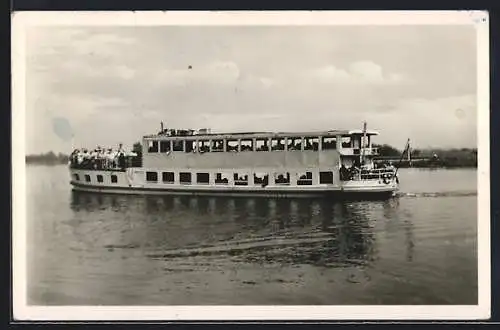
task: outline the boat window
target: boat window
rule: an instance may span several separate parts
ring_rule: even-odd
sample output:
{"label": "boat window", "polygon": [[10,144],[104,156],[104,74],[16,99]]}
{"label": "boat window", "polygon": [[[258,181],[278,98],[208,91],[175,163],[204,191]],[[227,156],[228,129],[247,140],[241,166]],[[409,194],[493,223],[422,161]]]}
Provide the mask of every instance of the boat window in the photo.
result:
{"label": "boat window", "polygon": [[363,148],[370,148],[371,146],[371,139],[370,135],[367,135],[364,139]]}
{"label": "boat window", "polygon": [[173,151],[183,151],[184,149],[184,141],[182,140],[175,140],[173,141],[172,142],[173,146],[172,147]]}
{"label": "boat window", "polygon": [[170,142],[172,141],[160,141],[160,152],[165,153],[170,151],[171,149],[171,147]]}
{"label": "boat window", "polygon": [[162,172],[162,182],[165,183],[174,183],[174,172]]}
{"label": "boat window", "polygon": [[87,182],[91,182],[91,180],[90,175],[85,175],[85,181]]}
{"label": "boat window", "polygon": [[265,139],[261,138],[262,139],[256,139],[256,151],[269,151],[268,140],[269,139]]}
{"label": "boat window", "polygon": [[285,138],[272,138],[271,141],[271,149],[272,151],[281,150],[285,150]]}
{"label": "boat window", "polygon": [[158,173],[156,172],[146,172],[146,181],[151,182],[157,182],[158,180]]}
{"label": "boat window", "polygon": [[188,140],[186,140],[185,143],[185,152],[188,153],[193,152],[196,148],[196,141]]}
{"label": "boat window", "polygon": [[300,137],[289,137],[288,139],[288,143],[287,150],[301,150],[302,138]]}
{"label": "boat window", "polygon": [[298,178],[297,181],[297,185],[312,185],[312,172],[306,172],[304,173],[300,173]]}
{"label": "boat window", "polygon": [[117,176],[115,175],[111,175],[111,182],[113,183],[117,183],[118,179],[117,181]]}
{"label": "boat window", "polygon": [[265,173],[254,173],[254,184],[257,185],[261,185],[264,187],[268,185],[269,179],[269,175]]}
{"label": "boat window", "polygon": [[234,173],[234,185],[243,186],[247,186],[248,184],[248,176],[249,175],[245,174]]}
{"label": "boat window", "polygon": [[333,172],[329,171],[324,171],[326,172],[320,172],[320,184],[333,184]]}
{"label": "boat window", "polygon": [[101,175],[97,175],[97,181],[100,183],[104,182],[103,181],[103,176]]}
{"label": "boat window", "polygon": [[286,173],[275,173],[274,177],[275,181],[275,184],[284,185],[289,185],[290,183],[290,175],[287,171]]}
{"label": "boat window", "polygon": [[322,140],[322,150],[329,150],[336,149],[336,138],[334,137],[323,137]]}
{"label": "boat window", "polygon": [[208,184],[209,182],[209,173],[197,173],[197,183],[202,184]]}
{"label": "boat window", "polygon": [[359,149],[360,148],[361,140],[361,136],[354,136],[352,140],[353,140],[353,148]]}
{"label": "boat window", "polygon": [[226,151],[231,152],[239,151],[238,150],[238,140],[226,140]]}
{"label": "boat window", "polygon": [[253,140],[249,139],[242,139],[241,142],[241,151],[253,151]]}
{"label": "boat window", "polygon": [[210,150],[210,144],[209,140],[199,140],[198,143],[198,151],[203,153],[204,152],[209,152]]}
{"label": "boat window", "polygon": [[341,141],[342,145],[342,148],[351,148],[351,137],[349,136],[345,137],[342,137]]}
{"label": "boat window", "polygon": [[304,150],[312,150],[316,151],[318,150],[319,142],[319,138],[317,137],[307,137],[305,138],[304,139]]}
{"label": "boat window", "polygon": [[211,151],[214,152],[222,152],[224,149],[224,144],[223,140],[212,140],[212,147]]}
{"label": "boat window", "polygon": [[189,172],[180,172],[179,179],[180,183],[183,184],[191,184],[191,173]]}
{"label": "boat window", "polygon": [[158,151],[158,141],[148,141],[148,152],[151,153],[157,153]]}
{"label": "boat window", "polygon": [[228,176],[226,174],[220,173],[216,173],[215,184],[228,184]]}
{"label": "boat window", "polygon": [[74,177],[76,181],[79,181],[80,180],[79,175],[80,174],[74,174]]}

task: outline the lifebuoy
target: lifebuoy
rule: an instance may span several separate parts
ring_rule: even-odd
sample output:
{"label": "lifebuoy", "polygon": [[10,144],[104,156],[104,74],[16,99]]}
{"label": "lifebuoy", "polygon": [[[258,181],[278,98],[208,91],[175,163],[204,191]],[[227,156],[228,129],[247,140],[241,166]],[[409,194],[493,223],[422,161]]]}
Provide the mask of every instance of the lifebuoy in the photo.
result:
{"label": "lifebuoy", "polygon": [[383,178],[383,182],[386,184],[390,184],[391,180],[391,176],[387,174],[384,174]]}

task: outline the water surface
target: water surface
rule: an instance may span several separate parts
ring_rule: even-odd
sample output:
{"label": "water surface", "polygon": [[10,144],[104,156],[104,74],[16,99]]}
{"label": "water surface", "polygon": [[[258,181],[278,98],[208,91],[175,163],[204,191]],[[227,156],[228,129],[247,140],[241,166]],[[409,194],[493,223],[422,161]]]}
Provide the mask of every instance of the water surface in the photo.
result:
{"label": "water surface", "polygon": [[66,166],[27,166],[28,303],[36,305],[205,305],[408,304],[477,304],[477,216],[476,169],[434,170],[401,169],[401,191],[398,197],[384,201],[350,201],[340,202],[318,199],[290,199],[106,195],[72,192],[68,181],[69,175]]}

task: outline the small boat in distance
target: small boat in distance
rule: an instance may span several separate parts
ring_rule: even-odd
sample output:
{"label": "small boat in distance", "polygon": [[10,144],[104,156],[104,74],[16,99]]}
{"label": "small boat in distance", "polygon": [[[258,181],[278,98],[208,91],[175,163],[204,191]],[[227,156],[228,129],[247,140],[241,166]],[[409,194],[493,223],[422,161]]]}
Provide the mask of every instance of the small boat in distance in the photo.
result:
{"label": "small boat in distance", "polygon": [[374,163],[374,157],[378,155],[378,150],[372,146],[373,138],[379,133],[366,130],[366,122],[362,130],[336,130],[309,132],[265,132],[213,133],[208,129],[163,129],[163,122],[159,134],[144,136],[142,140],[142,152],[126,153],[120,144],[118,151],[97,149],[91,152],[75,149],[70,158],[71,183],[74,190],[102,193],[145,194],[229,195],[240,196],[297,197],[325,196],[390,197],[398,190],[399,183],[396,167],[385,165],[381,167]]}

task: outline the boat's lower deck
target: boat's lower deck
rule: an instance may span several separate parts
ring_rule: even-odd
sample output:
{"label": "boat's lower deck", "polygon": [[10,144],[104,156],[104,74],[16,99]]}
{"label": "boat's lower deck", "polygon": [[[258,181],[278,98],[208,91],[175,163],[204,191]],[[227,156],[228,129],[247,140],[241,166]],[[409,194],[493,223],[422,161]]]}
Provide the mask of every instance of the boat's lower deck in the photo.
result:
{"label": "boat's lower deck", "polygon": [[200,176],[198,172],[159,172],[147,170],[140,168],[130,168],[125,171],[106,171],[75,169],[71,169],[71,182],[75,190],[104,193],[135,194],[148,194],[211,195],[293,197],[312,197],[330,195],[347,195],[383,197],[390,196],[398,189],[398,184],[393,180],[389,181],[382,178],[377,179],[340,181],[334,172],[312,172],[296,173],[292,175],[280,176],[278,181],[274,175],[270,180],[268,174],[259,176],[254,173],[248,173],[241,176],[217,175],[221,173],[204,173]]}

